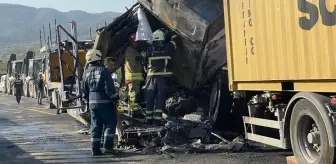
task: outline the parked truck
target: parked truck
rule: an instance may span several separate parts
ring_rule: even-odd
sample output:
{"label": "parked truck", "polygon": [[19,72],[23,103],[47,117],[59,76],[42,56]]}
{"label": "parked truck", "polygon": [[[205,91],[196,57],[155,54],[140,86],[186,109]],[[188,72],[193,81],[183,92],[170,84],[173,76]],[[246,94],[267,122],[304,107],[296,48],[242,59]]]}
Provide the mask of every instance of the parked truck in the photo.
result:
{"label": "parked truck", "polygon": [[7,64],[7,73],[5,85],[6,87],[5,91],[6,89],[7,94],[11,94],[14,95],[14,90],[15,90],[13,85],[12,85],[15,79],[16,74],[17,75],[21,75],[22,72],[23,60],[16,60],[16,55],[14,54],[12,54]]}
{"label": "parked truck", "polygon": [[26,92],[26,96],[29,97],[33,98],[37,98],[38,88],[37,84],[37,80],[38,80],[40,75],[43,74],[42,70],[44,58],[35,58],[33,59],[29,59],[28,64],[28,75],[26,79],[25,80],[24,87],[26,84],[26,88],[24,88]]}
{"label": "parked truck", "polygon": [[35,54],[33,51],[28,51],[26,54],[26,55],[23,61],[22,69],[21,73],[21,77],[24,83],[23,84],[23,94],[25,97],[29,97],[29,83],[32,78],[33,77],[29,74],[29,70],[30,60],[34,58]]}
{"label": "parked truck", "polygon": [[16,54],[11,54],[7,62],[6,77],[4,83],[4,93],[6,93],[10,94],[10,89],[9,89],[10,84],[9,80],[10,81],[9,77],[11,76],[12,72],[12,61],[15,61],[16,59]]}
{"label": "parked truck", "polygon": [[224,0],[226,45],[227,49],[227,58],[229,77],[229,88],[234,94],[236,100],[241,100],[248,110],[249,115],[243,117],[245,128],[245,135],[247,139],[286,149],[292,148],[299,164],[330,164],[335,163],[336,96],[336,81],[335,46],[333,41],[336,35],[335,11],[331,13],[336,1],[315,0],[311,1],[301,0],[288,1],[280,0]]}

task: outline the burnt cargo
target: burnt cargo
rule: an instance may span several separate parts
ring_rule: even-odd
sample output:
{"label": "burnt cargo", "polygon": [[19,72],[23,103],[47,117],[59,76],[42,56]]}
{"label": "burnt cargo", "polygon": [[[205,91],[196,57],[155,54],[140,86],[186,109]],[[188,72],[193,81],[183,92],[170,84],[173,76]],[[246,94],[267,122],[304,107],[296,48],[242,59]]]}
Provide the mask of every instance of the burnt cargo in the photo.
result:
{"label": "burnt cargo", "polygon": [[285,91],[336,92],[336,72],[335,57],[334,53],[336,49],[334,44],[336,35],[336,31],[335,12],[331,12],[336,2],[335,0],[325,1],[314,0],[310,1],[300,0],[237,0],[224,0],[224,4],[227,44],[227,54],[230,79],[230,90],[258,90]]}

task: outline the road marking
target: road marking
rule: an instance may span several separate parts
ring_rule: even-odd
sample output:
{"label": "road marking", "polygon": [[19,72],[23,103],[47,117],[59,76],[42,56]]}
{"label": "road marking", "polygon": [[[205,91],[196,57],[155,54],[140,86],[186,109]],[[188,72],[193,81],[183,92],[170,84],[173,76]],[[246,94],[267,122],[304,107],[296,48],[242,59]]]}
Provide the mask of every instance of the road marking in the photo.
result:
{"label": "road marking", "polygon": [[5,110],[0,110],[0,112],[6,112],[13,111],[22,110],[20,109],[7,109]]}
{"label": "road marking", "polygon": [[49,115],[55,116],[58,114],[55,114],[51,113],[38,110],[34,109],[26,109],[28,110],[37,112]]}
{"label": "road marking", "polygon": [[47,156],[56,155],[56,153],[54,152],[37,152],[33,153],[30,153],[30,155],[35,156]]}
{"label": "road marking", "polygon": [[3,112],[18,111],[18,110],[25,111],[29,110],[32,111],[41,113],[49,115],[55,116],[58,114],[48,113],[50,112],[40,111],[44,109],[39,110],[35,109],[7,109],[5,110],[0,110],[0,113]]}

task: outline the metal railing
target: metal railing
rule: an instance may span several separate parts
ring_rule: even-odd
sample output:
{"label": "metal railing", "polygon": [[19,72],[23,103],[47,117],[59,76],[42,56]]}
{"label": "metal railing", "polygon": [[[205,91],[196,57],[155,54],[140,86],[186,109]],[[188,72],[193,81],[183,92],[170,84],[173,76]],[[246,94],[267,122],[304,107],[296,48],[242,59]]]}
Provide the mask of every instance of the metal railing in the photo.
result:
{"label": "metal railing", "polygon": [[[79,59],[78,46],[87,51],[86,48],[77,41],[77,31],[76,22],[72,21],[71,23],[70,21],[71,26],[71,30],[72,34],[69,33],[63,26],[59,25],[57,26],[56,31],[56,44],[57,42],[58,55],[60,71],[61,81],[60,92],[59,92],[62,103],[67,97],[65,93],[65,85],[64,72],[63,67],[65,66],[72,74],[73,75],[71,80],[70,90],[68,90],[70,93],[76,95],[76,101],[75,99],[77,105],[72,108],[74,108],[83,106],[82,102],[80,89],[81,87],[81,82],[80,84],[81,77],[79,74],[79,69],[78,67],[84,68]],[[64,32],[67,37],[71,39],[72,45],[72,50],[69,50],[67,46],[62,44],[61,37],[61,32]],[[73,61],[74,67],[75,68],[71,69],[68,63],[63,59],[63,53],[64,51],[68,52],[74,60]],[[74,87],[75,85],[75,89],[74,91]],[[74,93],[72,92],[75,91]]]}

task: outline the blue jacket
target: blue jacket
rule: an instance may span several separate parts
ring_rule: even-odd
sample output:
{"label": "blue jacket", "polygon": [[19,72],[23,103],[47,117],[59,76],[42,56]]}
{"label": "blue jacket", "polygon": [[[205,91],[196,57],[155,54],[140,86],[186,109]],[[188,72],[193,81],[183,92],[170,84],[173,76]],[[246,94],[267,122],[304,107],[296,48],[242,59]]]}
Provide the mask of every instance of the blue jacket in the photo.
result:
{"label": "blue jacket", "polygon": [[116,92],[111,74],[108,69],[103,66],[105,65],[99,64],[90,64],[87,70],[84,71],[83,75],[82,88],[83,98],[88,101],[89,105],[89,109],[113,108],[113,102],[115,102],[118,95]]}

